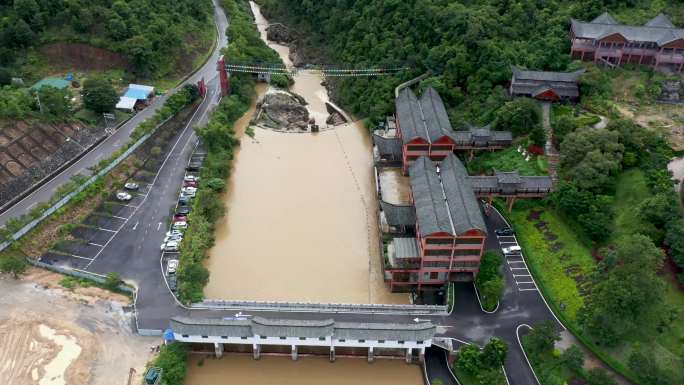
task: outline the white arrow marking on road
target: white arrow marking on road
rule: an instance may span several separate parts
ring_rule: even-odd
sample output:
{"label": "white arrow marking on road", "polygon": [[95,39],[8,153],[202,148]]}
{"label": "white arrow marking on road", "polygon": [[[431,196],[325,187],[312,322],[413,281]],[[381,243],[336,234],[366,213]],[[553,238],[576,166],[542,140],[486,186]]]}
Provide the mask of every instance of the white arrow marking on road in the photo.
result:
{"label": "white arrow marking on road", "polygon": [[235,314],[235,318],[246,317],[250,317],[253,315],[243,314],[241,311]]}
{"label": "white arrow marking on road", "polygon": [[412,320],[417,323],[422,322],[430,322],[430,320],[428,319],[421,319],[416,317]]}
{"label": "white arrow marking on road", "polygon": [[159,222],[158,225],[157,230],[158,232],[162,224],[162,222]]}
{"label": "white arrow marking on road", "polygon": [[139,221],[137,221],[133,227],[132,230],[136,230],[139,223]]}

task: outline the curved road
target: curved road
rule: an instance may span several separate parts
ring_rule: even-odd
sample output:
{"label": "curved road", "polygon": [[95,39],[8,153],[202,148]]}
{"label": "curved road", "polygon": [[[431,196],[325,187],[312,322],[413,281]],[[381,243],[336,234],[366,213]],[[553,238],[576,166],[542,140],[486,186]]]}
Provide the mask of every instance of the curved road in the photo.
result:
{"label": "curved road", "polygon": [[58,188],[68,182],[72,176],[79,174],[89,176],[93,173],[88,169],[110,156],[127,142],[133,130],[142,122],[153,115],[163,104],[168,96],[174,93],[184,84],[194,84],[203,77],[207,82],[217,76],[216,63],[220,53],[220,48],[226,45],[227,40],[225,33],[228,23],[224,12],[214,0],[214,18],[218,31],[218,42],[211,56],[203,66],[178,86],[162,96],[155,98],[151,105],[137,114],[96,147],[72,165],[39,188],[0,214],[0,226],[4,225],[8,220],[26,214],[38,204],[49,200]]}

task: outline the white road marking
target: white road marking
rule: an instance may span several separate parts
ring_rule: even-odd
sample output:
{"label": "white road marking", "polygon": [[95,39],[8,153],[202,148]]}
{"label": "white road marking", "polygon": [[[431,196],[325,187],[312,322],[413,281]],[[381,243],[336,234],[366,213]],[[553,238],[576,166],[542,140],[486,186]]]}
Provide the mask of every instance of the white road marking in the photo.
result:
{"label": "white road marking", "polygon": [[531,277],[531,275],[529,274],[513,274],[513,277]]}
{"label": "white road marking", "polygon": [[139,223],[139,221],[136,221],[135,225],[133,226],[132,230],[136,230]]}
{"label": "white road marking", "polygon": [[71,257],[87,260],[91,261],[94,259],[90,258],[84,257],[72,254]]}
{"label": "white road marking", "polygon": [[111,217],[123,220],[127,220],[130,218],[123,217],[112,215]]}
{"label": "white road marking", "polygon": [[527,268],[525,267],[509,267],[510,270],[527,270]]}
{"label": "white road marking", "polygon": [[112,230],[99,227],[96,229],[108,232],[116,233],[117,232],[116,230]]}
{"label": "white road marking", "polygon": [[157,231],[159,231],[161,227],[162,223],[163,222],[159,222],[158,224]]}
{"label": "white road marking", "polygon": [[91,245],[99,247],[103,247],[102,245],[90,242],[87,243],[90,245]]}
{"label": "white road marking", "polygon": [[535,288],[518,288],[519,291],[536,291],[539,289]]}

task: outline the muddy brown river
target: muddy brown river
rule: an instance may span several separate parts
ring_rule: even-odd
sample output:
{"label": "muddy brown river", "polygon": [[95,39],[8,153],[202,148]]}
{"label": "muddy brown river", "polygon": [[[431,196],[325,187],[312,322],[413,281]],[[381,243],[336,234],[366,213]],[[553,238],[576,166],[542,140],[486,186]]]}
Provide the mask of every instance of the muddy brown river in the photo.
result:
{"label": "muddy brown river", "polygon": [[[354,303],[409,303],[407,294],[391,294],[383,281],[376,221],[376,206],[371,145],[367,131],[360,123],[350,123],[317,133],[284,133],[254,127],[254,138],[243,135],[241,148],[237,154],[225,199],[227,211],[225,218],[217,227],[215,247],[211,251],[207,266],[211,272],[210,281],[205,290],[206,297],[240,300],[260,300]],[[320,73],[300,72],[294,79],[293,91],[305,98],[310,113],[320,125],[325,123],[327,94]],[[257,6],[252,5],[262,37],[265,41],[267,21],[262,17]],[[242,133],[255,112],[253,108],[236,124],[236,130]],[[269,43],[289,65],[289,47]],[[258,88],[259,98],[269,89],[263,85]]]}

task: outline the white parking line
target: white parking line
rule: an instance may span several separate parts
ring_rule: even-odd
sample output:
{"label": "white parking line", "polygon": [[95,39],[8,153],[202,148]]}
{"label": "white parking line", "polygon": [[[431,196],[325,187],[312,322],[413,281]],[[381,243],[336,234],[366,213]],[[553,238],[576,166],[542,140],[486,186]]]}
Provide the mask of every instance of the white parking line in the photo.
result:
{"label": "white parking line", "polygon": [[509,267],[510,270],[527,270],[527,268],[525,267]]}
{"label": "white parking line", "polygon": [[531,275],[529,274],[512,274],[514,278],[515,277],[531,277]]}
{"label": "white parking line", "polygon": [[118,219],[125,220],[126,220],[129,218],[123,217],[112,215],[111,217]]}
{"label": "white parking line", "polygon": [[90,258],[84,257],[72,254],[71,253],[71,257],[87,260],[91,261],[94,259]]}
{"label": "white parking line", "polygon": [[88,242],[89,245],[91,245],[99,247],[103,247],[103,245],[97,244],[92,242]]}
{"label": "white parking line", "polygon": [[117,232],[116,230],[112,230],[99,227],[96,229],[108,232],[116,233]]}
{"label": "white parking line", "polygon": [[536,288],[518,288],[518,291],[537,291],[539,290],[535,287]]}

